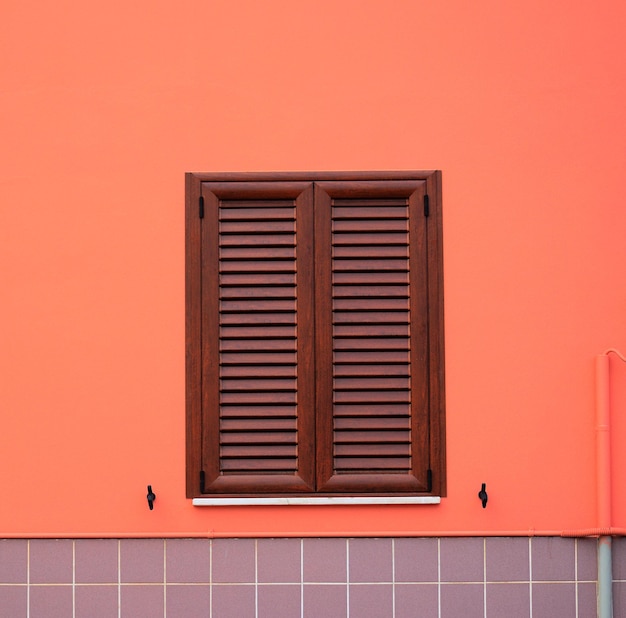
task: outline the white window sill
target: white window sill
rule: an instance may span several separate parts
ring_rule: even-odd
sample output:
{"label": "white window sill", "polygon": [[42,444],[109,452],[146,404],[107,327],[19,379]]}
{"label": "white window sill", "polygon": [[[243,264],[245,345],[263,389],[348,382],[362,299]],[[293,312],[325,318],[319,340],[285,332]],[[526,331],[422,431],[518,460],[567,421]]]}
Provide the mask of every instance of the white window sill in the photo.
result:
{"label": "white window sill", "polygon": [[237,498],[194,498],[192,502],[193,506],[224,506],[247,505],[253,506],[266,505],[272,506],[277,505],[391,505],[414,504],[440,504],[441,498],[437,496],[407,496],[405,497],[273,497],[263,498],[259,497]]}

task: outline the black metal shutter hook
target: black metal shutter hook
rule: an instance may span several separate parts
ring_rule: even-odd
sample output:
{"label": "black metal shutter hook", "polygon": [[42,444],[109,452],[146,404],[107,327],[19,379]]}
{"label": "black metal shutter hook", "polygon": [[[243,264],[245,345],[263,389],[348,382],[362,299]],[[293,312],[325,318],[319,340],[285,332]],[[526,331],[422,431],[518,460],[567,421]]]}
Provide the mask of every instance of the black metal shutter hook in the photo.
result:
{"label": "black metal shutter hook", "polygon": [[488,495],[486,491],[486,483],[482,483],[482,486],[480,491],[478,494],[479,499],[482,501],[482,508],[486,508],[488,500]]}
{"label": "black metal shutter hook", "polygon": [[147,497],[148,504],[150,510],[153,510],[154,506],[154,501],[156,500],[156,496],[155,493],[153,493],[151,485],[148,485],[147,488],[148,492]]}

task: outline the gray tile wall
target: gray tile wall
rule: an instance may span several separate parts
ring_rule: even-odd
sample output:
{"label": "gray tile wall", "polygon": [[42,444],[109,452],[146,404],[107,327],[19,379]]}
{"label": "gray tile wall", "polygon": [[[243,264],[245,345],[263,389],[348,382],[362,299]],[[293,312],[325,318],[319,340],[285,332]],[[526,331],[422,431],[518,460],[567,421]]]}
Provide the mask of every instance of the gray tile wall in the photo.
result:
{"label": "gray tile wall", "polygon": [[[430,617],[437,618],[595,617],[596,613],[596,539],[551,538],[488,538],[218,539],[0,539],[0,618],[210,618],[336,618]],[[614,615],[626,617],[626,539],[614,539]]]}

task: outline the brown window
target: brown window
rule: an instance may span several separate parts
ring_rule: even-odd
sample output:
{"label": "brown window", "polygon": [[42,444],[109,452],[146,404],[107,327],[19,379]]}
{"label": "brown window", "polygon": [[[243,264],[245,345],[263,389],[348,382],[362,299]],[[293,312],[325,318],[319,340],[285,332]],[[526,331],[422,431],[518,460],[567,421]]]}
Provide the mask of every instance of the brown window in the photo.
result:
{"label": "brown window", "polygon": [[285,495],[445,495],[442,234],[440,172],[386,172],[376,173],[187,174],[186,194],[186,299],[187,497]]}

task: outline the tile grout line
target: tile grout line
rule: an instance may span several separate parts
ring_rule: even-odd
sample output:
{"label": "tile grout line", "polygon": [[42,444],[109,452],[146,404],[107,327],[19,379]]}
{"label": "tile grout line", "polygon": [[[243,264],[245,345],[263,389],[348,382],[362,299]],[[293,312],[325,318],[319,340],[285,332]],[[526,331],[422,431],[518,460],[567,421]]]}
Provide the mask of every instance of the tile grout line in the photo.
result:
{"label": "tile grout line", "polygon": [[118,540],[117,545],[118,552],[117,553],[117,563],[118,585],[118,618],[121,618],[121,540]]}
{"label": "tile grout line", "polygon": [[529,550],[528,554],[529,556],[529,614],[530,618],[533,618],[533,591],[532,580],[533,576],[532,569],[532,537],[528,537]]}
{"label": "tile grout line", "polygon": [[442,538],[438,537],[437,542],[437,586],[438,608],[438,618],[441,618],[441,539]]}
{"label": "tile grout line", "polygon": [[[76,582],[76,589],[93,587],[104,588],[109,588],[113,586],[118,586],[117,582]],[[442,587],[463,585],[468,586],[484,586],[485,581],[441,581]],[[437,582],[425,581],[396,581],[395,586],[400,587],[409,587],[416,586],[427,587],[435,584]],[[42,583],[31,583],[32,588],[65,588],[73,586],[71,582],[63,583]],[[503,581],[487,581],[487,585],[500,586],[528,584],[528,580],[507,580]],[[375,582],[368,581],[364,582],[352,582],[351,585],[356,587],[371,586],[388,586],[395,584],[392,581],[383,581]],[[163,586],[162,582],[131,582],[123,584],[125,588],[140,587],[150,587]],[[317,582],[307,582],[307,586],[330,586],[335,587],[344,586],[346,582],[328,581],[321,581]],[[297,582],[263,582],[259,585],[270,587],[288,586],[293,587],[300,584]],[[541,580],[541,584],[561,585],[570,584],[574,586],[577,582],[573,580],[558,580]],[[254,586],[254,582],[219,582],[219,586],[224,588],[236,586]],[[177,582],[173,585],[184,587],[195,588],[208,585],[206,582]],[[27,588],[27,582],[15,583],[0,583],[0,588],[7,588],[16,587]],[[596,580],[579,580],[579,584],[596,584]],[[613,580],[617,583],[626,583],[626,580]]]}
{"label": "tile grout line", "polygon": [[27,542],[27,618],[30,618],[30,538]]}
{"label": "tile grout line", "polygon": [[212,578],[213,560],[213,540],[209,538],[209,618],[212,618],[213,608],[213,582]]}
{"label": "tile grout line", "polygon": [[392,618],[395,618],[396,610],[396,597],[395,574],[395,538],[391,538],[391,547],[392,569]]}
{"label": "tile grout line", "polygon": [[483,537],[483,594],[484,614],[484,618],[487,618],[487,575],[486,571],[487,563],[487,554],[486,539],[487,538]]}
{"label": "tile grout line", "polygon": [[574,575],[575,583],[575,614],[576,618],[578,618],[579,614],[579,609],[578,586],[578,540],[577,537],[574,541],[574,563],[575,571]]}
{"label": "tile grout line", "polygon": [[258,618],[258,539],[254,539],[254,551],[255,573],[255,583],[254,587],[255,595],[255,618]]}
{"label": "tile grout line", "polygon": [[167,560],[167,539],[164,539],[163,542],[163,612],[164,618],[167,618],[167,566],[166,568]]}
{"label": "tile grout line", "polygon": [[301,595],[300,602],[300,606],[301,618],[304,618],[304,556],[304,540],[302,537],[300,540],[300,591]]}
{"label": "tile grout line", "polygon": [[346,547],[346,610],[347,608],[346,616],[349,618],[350,616],[350,577],[349,570],[350,564],[349,555],[350,551],[349,540],[347,537],[345,541]]}
{"label": "tile grout line", "polygon": [[72,540],[72,618],[76,618],[76,540]]}

